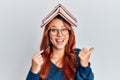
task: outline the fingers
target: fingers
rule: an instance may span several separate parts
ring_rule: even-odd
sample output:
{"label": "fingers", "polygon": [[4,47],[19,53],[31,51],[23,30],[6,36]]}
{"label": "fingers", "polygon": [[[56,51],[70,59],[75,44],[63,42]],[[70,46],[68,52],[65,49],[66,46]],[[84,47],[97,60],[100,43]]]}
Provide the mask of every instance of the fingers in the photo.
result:
{"label": "fingers", "polygon": [[88,48],[82,48],[82,49],[79,54],[78,57],[79,55],[80,60],[80,64],[85,67],[88,66],[90,56],[94,49],[95,48],[86,49]]}
{"label": "fingers", "polygon": [[82,48],[81,53],[83,53],[87,55],[89,55],[93,52],[94,48],[86,49],[88,48]]}
{"label": "fingers", "polygon": [[90,56],[94,49],[95,48],[86,49],[88,48],[82,48],[82,49],[79,54],[78,56],[79,56],[81,60],[89,60]]}
{"label": "fingers", "polygon": [[91,54],[93,52],[94,48],[90,48],[89,51]]}
{"label": "fingers", "polygon": [[90,48],[88,52],[88,55],[91,55],[92,51],[93,53],[94,48]]}
{"label": "fingers", "polygon": [[32,57],[35,58],[40,55],[42,55],[40,54],[44,52],[44,50],[42,50],[38,52]]}
{"label": "fingers", "polygon": [[43,59],[41,54],[44,50],[37,52],[32,58],[32,72],[34,73],[38,73],[40,70],[43,63]]}
{"label": "fingers", "polygon": [[35,56],[34,60],[39,62],[40,61],[42,60],[42,56],[40,55],[36,57]]}
{"label": "fingers", "polygon": [[41,53],[45,50],[42,50],[38,52],[33,56],[32,60],[37,63],[43,60]]}

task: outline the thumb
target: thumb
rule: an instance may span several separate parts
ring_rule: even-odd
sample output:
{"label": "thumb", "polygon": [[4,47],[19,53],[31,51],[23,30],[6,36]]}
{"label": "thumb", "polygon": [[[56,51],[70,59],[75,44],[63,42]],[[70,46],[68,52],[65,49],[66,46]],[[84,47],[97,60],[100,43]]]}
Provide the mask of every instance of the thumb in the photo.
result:
{"label": "thumb", "polygon": [[89,50],[89,54],[91,54],[93,52],[94,48],[90,48]]}

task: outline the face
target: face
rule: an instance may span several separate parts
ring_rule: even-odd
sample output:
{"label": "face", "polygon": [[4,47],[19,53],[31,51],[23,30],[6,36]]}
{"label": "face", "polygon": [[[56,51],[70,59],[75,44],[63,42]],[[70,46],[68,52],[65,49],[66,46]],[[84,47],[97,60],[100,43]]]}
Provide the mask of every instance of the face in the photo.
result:
{"label": "face", "polygon": [[69,39],[69,31],[67,27],[65,27],[64,22],[63,24],[62,20],[58,19],[54,19],[50,24],[50,29],[49,34],[51,43],[53,44],[53,48],[60,49],[64,49],[66,44],[67,44],[67,43]]}

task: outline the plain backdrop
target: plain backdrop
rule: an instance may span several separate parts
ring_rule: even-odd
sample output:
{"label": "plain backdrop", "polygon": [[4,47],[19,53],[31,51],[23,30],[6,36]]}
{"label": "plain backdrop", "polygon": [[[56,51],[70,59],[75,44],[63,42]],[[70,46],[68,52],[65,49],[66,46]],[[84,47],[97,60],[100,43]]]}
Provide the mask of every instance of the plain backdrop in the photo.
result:
{"label": "plain backdrop", "polygon": [[73,27],[75,31],[76,39],[76,47],[81,48],[85,47],[87,48],[94,47],[95,49],[91,56],[90,63],[91,61],[91,66],[95,76],[95,80],[120,80],[119,76],[120,72],[120,62],[119,64],[120,58],[119,59],[120,53],[120,35],[119,37],[120,31],[120,1],[114,0],[0,0],[0,80],[25,80],[28,72],[31,66],[31,59],[34,54],[38,51],[39,51],[39,47],[42,37],[43,27],[41,30],[40,25],[41,23],[43,18],[59,3],[63,4],[77,19],[78,23],[78,27],[77,28]]}

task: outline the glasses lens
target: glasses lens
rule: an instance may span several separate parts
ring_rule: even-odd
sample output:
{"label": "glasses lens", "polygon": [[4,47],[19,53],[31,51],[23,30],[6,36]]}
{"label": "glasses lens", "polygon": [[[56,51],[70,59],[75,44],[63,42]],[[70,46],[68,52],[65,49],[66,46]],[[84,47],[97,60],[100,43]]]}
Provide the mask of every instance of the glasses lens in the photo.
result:
{"label": "glasses lens", "polygon": [[57,31],[58,33],[57,29],[50,29],[51,36],[52,35],[57,35]]}
{"label": "glasses lens", "polygon": [[69,30],[67,28],[63,28],[62,30],[61,28],[61,32],[63,35],[67,35],[69,32]]}
{"label": "glasses lens", "polygon": [[69,33],[69,29],[65,28],[61,29],[50,29],[50,34],[54,36],[56,36],[57,35],[59,31],[63,34],[61,35],[67,35]]}

